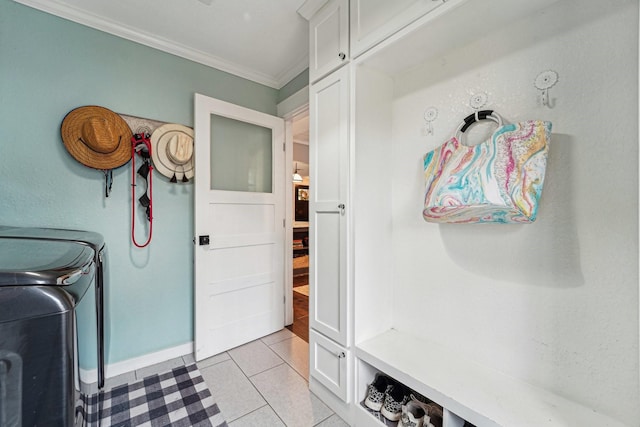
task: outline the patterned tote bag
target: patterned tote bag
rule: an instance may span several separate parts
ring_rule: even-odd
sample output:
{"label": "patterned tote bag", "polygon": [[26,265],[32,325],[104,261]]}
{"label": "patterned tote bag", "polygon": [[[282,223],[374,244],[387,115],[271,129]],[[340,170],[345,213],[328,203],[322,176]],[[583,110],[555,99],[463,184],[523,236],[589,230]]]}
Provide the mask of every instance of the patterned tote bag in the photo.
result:
{"label": "patterned tote bag", "polygon": [[[491,110],[484,110],[467,117],[457,129],[454,137],[424,156],[425,191],[423,217],[427,222],[444,223],[531,223],[536,219],[539,201],[543,188],[551,130],[551,122],[533,120],[504,125],[500,116]],[[479,120],[493,120],[498,126],[490,139],[473,146],[461,144],[462,133]]]}

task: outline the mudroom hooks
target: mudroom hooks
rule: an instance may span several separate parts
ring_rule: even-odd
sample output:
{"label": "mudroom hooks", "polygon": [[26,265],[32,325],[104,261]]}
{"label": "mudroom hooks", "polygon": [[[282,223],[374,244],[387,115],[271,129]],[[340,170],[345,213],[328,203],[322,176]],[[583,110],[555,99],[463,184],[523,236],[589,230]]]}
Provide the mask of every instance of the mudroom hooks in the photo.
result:
{"label": "mudroom hooks", "polygon": [[481,109],[483,107],[487,105],[488,101],[488,94],[485,92],[479,92],[471,96],[469,101],[469,105],[473,110],[477,111]]}
{"label": "mudroom hooks", "polygon": [[437,119],[438,115],[438,111],[436,107],[430,107],[425,110],[423,117],[426,123],[423,128],[423,136],[433,135],[434,130],[433,129],[433,122]]}
{"label": "mudroom hooks", "polygon": [[534,86],[541,91],[541,97],[542,105],[551,108],[549,96],[549,89],[555,85],[558,81],[558,73],[553,70],[547,70],[538,74],[534,82]]}

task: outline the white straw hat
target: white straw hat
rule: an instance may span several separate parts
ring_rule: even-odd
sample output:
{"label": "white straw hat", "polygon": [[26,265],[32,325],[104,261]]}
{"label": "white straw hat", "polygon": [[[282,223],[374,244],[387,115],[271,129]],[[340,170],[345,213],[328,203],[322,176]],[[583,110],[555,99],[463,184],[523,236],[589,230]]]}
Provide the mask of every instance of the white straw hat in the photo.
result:
{"label": "white straw hat", "polygon": [[175,124],[167,124],[159,127],[154,131],[151,137],[152,153],[152,158],[155,169],[160,173],[170,178],[172,183],[178,180],[185,182],[194,177],[194,166],[193,153],[194,133],[192,129],[183,125]]}

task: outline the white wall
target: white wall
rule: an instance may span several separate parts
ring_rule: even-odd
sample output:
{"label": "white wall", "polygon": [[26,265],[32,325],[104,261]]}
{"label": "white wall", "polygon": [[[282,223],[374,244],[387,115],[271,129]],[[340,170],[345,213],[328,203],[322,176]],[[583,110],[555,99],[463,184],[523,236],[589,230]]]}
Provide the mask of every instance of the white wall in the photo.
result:
{"label": "white wall", "polygon": [[[479,362],[554,391],[635,426],[640,418],[638,365],[638,1],[617,0],[608,2],[567,0],[537,16],[530,16],[472,44],[396,77],[393,111],[393,205],[394,326],[463,352]],[[423,186],[422,155],[445,141],[461,119],[472,111],[468,105],[471,95],[480,91],[489,94],[489,105],[511,122],[528,119],[550,120],[554,126],[546,179],[537,221],[531,225],[437,225],[424,222],[421,216]],[[550,91],[553,109],[542,106],[533,82],[539,72],[549,69],[557,71],[561,79]],[[420,134],[425,108],[433,106],[439,109],[434,136],[424,137]]]}

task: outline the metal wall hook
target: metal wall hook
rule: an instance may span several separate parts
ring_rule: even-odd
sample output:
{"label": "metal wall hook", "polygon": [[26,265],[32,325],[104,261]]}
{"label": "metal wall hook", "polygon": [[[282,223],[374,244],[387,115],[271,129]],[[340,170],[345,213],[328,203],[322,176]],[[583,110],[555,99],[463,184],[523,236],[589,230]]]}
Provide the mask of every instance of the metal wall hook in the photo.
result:
{"label": "metal wall hook", "polygon": [[549,89],[555,85],[558,81],[559,77],[557,72],[553,70],[547,70],[540,73],[536,78],[534,82],[534,86],[541,91],[541,97],[542,105],[551,108],[549,96]]}
{"label": "metal wall hook", "polygon": [[469,106],[474,110],[479,110],[488,104],[488,94],[485,92],[479,92],[471,96],[469,102]]}
{"label": "metal wall hook", "polygon": [[423,135],[425,136],[429,135],[433,135],[434,130],[433,129],[433,123],[438,117],[438,109],[434,107],[430,107],[425,110],[423,117],[426,123],[423,128]]}

